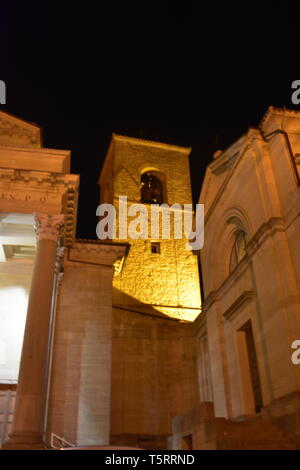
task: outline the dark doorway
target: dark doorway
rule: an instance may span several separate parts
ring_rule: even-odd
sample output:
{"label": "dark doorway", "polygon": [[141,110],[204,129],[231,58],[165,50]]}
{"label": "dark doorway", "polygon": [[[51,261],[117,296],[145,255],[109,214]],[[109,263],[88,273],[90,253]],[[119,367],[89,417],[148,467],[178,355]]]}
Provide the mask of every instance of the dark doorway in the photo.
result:
{"label": "dark doorway", "polygon": [[250,372],[255,408],[255,412],[258,413],[263,406],[263,401],[260,381],[258,365],[256,352],[253,331],[252,327],[251,320],[249,320],[238,330],[244,332],[245,336],[247,350],[249,363]]}
{"label": "dark doorway", "polygon": [[182,437],[182,450],[193,450],[192,435],[191,433],[190,435],[189,435]]}

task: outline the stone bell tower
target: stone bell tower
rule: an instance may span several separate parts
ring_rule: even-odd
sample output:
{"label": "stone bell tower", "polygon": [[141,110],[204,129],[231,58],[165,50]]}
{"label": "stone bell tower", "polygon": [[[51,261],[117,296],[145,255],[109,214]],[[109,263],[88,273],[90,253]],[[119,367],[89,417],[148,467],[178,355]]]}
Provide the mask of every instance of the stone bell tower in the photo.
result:
{"label": "stone bell tower", "polygon": [[[187,239],[175,239],[171,227],[170,238],[161,239],[161,224],[155,239],[151,230],[151,205],[156,204],[192,204],[188,155],[191,149],[162,143],[142,140],[113,134],[99,180],[101,191],[101,203],[110,203],[115,206],[118,221],[119,209],[119,196],[126,196],[128,210],[133,204],[144,203],[148,210],[148,239],[117,238],[113,240],[127,242],[130,246],[127,256],[122,266],[115,266],[113,308],[121,310],[129,310],[133,312],[174,318],[186,321],[193,321],[201,311],[201,304],[197,257],[186,247]],[[118,222],[116,237],[119,237]],[[128,217],[128,225],[132,218]]]}

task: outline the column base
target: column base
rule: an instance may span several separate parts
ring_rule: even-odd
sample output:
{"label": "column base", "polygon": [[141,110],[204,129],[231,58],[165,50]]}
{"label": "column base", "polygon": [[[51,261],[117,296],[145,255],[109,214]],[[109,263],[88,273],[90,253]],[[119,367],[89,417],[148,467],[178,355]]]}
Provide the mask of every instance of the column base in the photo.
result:
{"label": "column base", "polygon": [[2,446],[2,450],[45,450],[45,445],[42,439],[41,434],[32,432],[13,432]]}

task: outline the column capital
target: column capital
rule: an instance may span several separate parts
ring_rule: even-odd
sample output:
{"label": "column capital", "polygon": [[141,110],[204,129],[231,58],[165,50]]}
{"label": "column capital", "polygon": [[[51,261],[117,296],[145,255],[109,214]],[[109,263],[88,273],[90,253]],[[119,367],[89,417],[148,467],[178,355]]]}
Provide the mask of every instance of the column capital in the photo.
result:
{"label": "column capital", "polygon": [[48,239],[52,240],[56,242],[61,234],[64,223],[64,214],[55,215],[51,215],[42,213],[34,213],[36,234],[37,234],[37,240],[39,241],[43,239]]}

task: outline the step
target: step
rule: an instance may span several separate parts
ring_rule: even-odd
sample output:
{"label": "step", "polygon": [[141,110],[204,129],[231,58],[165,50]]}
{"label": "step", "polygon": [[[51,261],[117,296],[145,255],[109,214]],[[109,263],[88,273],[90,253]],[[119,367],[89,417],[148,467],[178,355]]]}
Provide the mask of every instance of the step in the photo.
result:
{"label": "step", "polygon": [[223,433],[221,437],[222,438],[232,438],[236,439],[252,441],[255,440],[255,441],[259,440],[261,441],[284,440],[286,439],[284,435],[280,434],[275,434],[258,433],[254,435],[250,435],[245,433]]}
{"label": "step", "polygon": [[229,421],[229,420],[224,422],[225,425],[231,425],[237,427],[241,427],[241,428],[245,427],[253,429],[262,427],[266,428],[268,427],[272,427],[270,428],[276,427],[275,425],[267,421],[249,421],[251,422],[243,421]]}
{"label": "step", "polygon": [[284,434],[279,431],[275,430],[258,430],[254,432],[249,432],[248,430],[232,429],[225,429],[223,430],[217,430],[216,435],[217,436],[230,436],[242,438],[244,437],[248,439],[255,438],[267,438],[271,439],[274,438],[278,438],[285,439],[286,437]]}
{"label": "step", "polygon": [[233,432],[251,434],[249,435],[264,434],[276,434],[283,435],[281,431],[276,427],[264,427],[262,426],[255,429],[250,429],[246,427],[240,428],[242,427],[228,426],[223,428],[219,428],[219,430],[224,432],[231,433]]}
{"label": "step", "polygon": [[248,450],[296,450],[296,445],[284,439],[273,441],[265,441],[259,440],[247,441],[235,439],[230,439],[230,438],[223,441],[219,441],[217,444],[217,449]]}
{"label": "step", "polygon": [[221,449],[260,450],[295,450],[297,445],[290,440],[272,423],[256,415],[255,417],[243,420],[239,420],[235,421],[231,420],[221,420],[216,423],[216,440],[217,448]]}
{"label": "step", "polygon": [[280,432],[278,428],[276,426],[270,425],[264,426],[266,425],[256,426],[257,427],[249,426],[238,426],[230,424],[226,426],[225,425],[224,429],[233,430],[248,431],[246,432],[253,433],[258,432],[261,430],[265,431],[266,432]]}
{"label": "step", "polygon": [[224,440],[231,439],[240,441],[251,442],[282,442],[282,441],[290,443],[291,441],[284,436],[282,435],[262,435],[264,434],[254,436],[244,435],[235,434],[231,433],[232,434],[225,434],[221,437],[218,439],[226,439]]}

